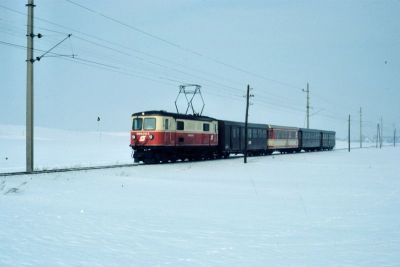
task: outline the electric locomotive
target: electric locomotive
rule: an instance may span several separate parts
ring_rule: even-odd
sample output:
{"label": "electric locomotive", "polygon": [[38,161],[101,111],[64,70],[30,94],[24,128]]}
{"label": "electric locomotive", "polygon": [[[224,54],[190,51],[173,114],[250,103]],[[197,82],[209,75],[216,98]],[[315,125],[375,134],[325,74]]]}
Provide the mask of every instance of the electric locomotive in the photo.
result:
{"label": "electric locomotive", "polygon": [[147,111],[132,114],[132,125],[130,146],[133,148],[133,157],[135,162],[143,161],[145,163],[155,163],[188,159],[191,160],[213,158],[217,156],[218,136],[218,121],[211,117],[192,115],[186,115],[161,111]]}

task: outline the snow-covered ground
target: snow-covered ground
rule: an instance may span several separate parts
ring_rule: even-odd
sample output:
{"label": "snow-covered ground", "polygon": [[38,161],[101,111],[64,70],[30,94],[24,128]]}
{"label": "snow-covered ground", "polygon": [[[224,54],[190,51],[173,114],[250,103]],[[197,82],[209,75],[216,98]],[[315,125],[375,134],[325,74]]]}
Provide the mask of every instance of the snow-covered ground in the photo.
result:
{"label": "snow-covered ground", "polygon": [[[249,158],[248,164],[243,164],[241,158],[213,161],[140,166],[103,170],[7,177],[0,177],[0,266],[229,266],[400,266],[400,148],[386,147],[381,149],[343,150]],[[125,137],[121,138],[118,134],[109,136],[103,135],[101,141],[109,144],[103,151],[120,155],[126,148]],[[41,166],[47,166],[48,162],[56,163],[53,154],[47,154],[44,144],[37,156]],[[72,157],[70,162],[89,153],[76,147],[63,153],[62,158]],[[91,145],[81,142],[81,147]],[[120,160],[116,157],[104,160]],[[120,143],[123,148],[115,148]]]}
{"label": "snow-covered ground", "polygon": [[[50,169],[68,167],[79,167],[96,165],[117,164],[132,163],[131,152],[129,145],[129,129],[125,132],[79,132],[42,128],[35,128],[34,156],[34,164],[35,170]],[[25,171],[25,128],[21,126],[0,125],[0,172]]]}

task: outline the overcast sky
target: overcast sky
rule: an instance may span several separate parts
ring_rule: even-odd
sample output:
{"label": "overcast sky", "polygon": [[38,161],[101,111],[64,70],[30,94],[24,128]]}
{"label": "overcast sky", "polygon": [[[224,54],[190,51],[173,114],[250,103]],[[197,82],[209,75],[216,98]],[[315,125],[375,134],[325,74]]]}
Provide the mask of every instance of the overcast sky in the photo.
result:
{"label": "overcast sky", "polygon": [[[43,38],[35,39],[36,57],[72,33],[72,36],[55,49],[35,65],[35,126],[79,130],[97,130],[97,116],[101,116],[101,129],[112,131],[129,131],[131,124],[130,117],[132,113],[147,110],[160,110],[175,111],[175,101],[180,83],[200,83],[206,105],[203,114],[222,119],[243,121],[245,108],[244,94],[248,83],[253,89],[253,104],[250,108],[250,122],[305,127],[306,94],[300,90],[310,83],[311,127],[336,130],[339,137],[345,137],[348,113],[353,117],[354,138],[358,137],[359,107],[363,108],[365,134],[372,137],[376,130],[376,124],[382,115],[386,135],[392,135],[394,124],[400,129],[400,1],[391,0],[373,1],[237,1],[177,0],[171,1],[35,0],[35,32],[43,34]],[[0,0],[0,71],[1,75],[0,100],[0,124],[25,125],[26,65],[26,9],[24,0]]]}

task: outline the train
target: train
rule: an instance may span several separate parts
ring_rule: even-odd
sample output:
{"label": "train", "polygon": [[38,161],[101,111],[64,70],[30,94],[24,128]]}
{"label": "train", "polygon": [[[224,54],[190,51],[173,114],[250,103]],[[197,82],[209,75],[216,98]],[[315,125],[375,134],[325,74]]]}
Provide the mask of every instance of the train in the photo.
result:
{"label": "train", "polygon": [[[190,160],[199,160],[223,158],[227,158],[231,155],[245,154],[245,123],[232,121],[220,120],[206,116],[181,114],[164,111],[151,111],[132,113],[132,128],[130,132],[130,145],[134,162],[141,162],[149,164]],[[335,132],[331,131],[264,124],[248,123],[247,132],[247,156],[254,156],[269,155],[274,152],[289,153],[331,150],[335,147]]]}

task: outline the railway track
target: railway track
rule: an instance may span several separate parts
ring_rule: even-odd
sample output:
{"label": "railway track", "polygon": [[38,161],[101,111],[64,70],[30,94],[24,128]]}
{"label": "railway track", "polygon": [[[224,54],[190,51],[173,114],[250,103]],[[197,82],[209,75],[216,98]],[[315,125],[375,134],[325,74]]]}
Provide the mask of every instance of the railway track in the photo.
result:
{"label": "railway track", "polygon": [[[154,164],[133,163],[131,164],[117,164],[109,165],[95,166],[79,167],[63,168],[55,169],[37,170],[33,172],[23,172],[25,171],[16,172],[0,173],[0,177],[13,176],[26,175],[30,175],[52,173],[70,172],[79,171],[109,169],[126,167],[130,167],[145,166],[152,165]],[[202,160],[197,160],[199,161],[179,161],[172,163],[162,163],[165,164],[181,164],[188,163],[199,162]],[[228,161],[230,159],[241,158],[244,156],[240,155],[236,155],[228,158],[227,157]],[[226,160],[224,159],[214,159],[217,160]]]}
{"label": "railway track", "polygon": [[130,167],[139,166],[143,164],[115,164],[113,165],[92,166],[82,167],[63,168],[55,169],[42,170],[38,170],[31,172],[16,172],[0,173],[0,177],[10,176],[27,175],[41,174],[50,173],[69,172],[80,171],[93,170],[108,169],[126,167]]}
{"label": "railway track", "polygon": [[[135,163],[130,164],[117,164],[107,165],[95,166],[79,167],[63,168],[55,169],[37,170],[33,172],[16,172],[0,173],[0,177],[14,176],[25,175],[31,175],[51,173],[71,172],[78,171],[98,170],[105,169],[110,169],[126,167],[130,167],[145,166],[145,164]],[[364,148],[356,147],[352,147],[351,150],[356,149],[375,148],[375,146],[362,147]],[[242,155],[237,155],[227,158],[232,159],[242,158]],[[179,161],[178,163],[190,163],[197,162],[199,161]],[[346,150],[349,148],[339,148],[332,151],[339,151]],[[283,155],[287,155],[283,153],[277,154],[273,154],[274,156]],[[319,152],[327,152],[325,151],[316,151],[311,153]],[[216,159],[219,160],[224,160],[222,159]],[[310,153],[312,152],[305,152]]]}

